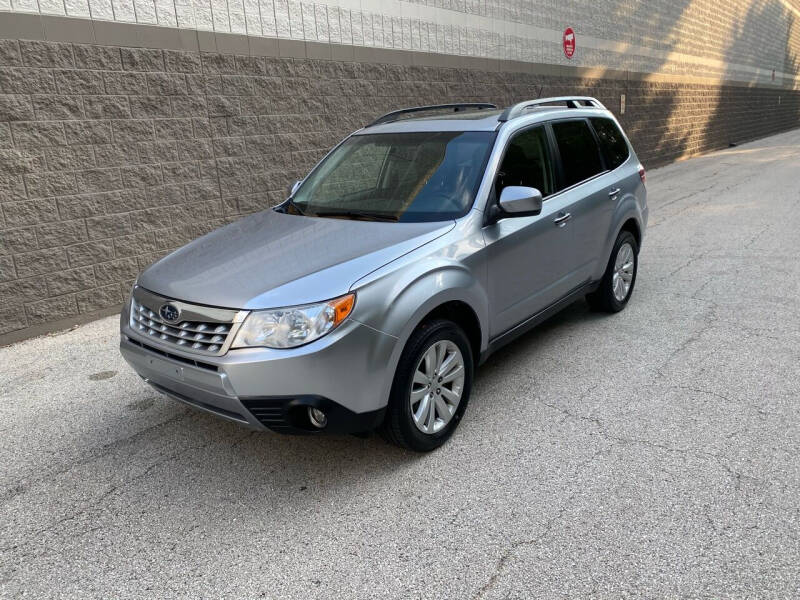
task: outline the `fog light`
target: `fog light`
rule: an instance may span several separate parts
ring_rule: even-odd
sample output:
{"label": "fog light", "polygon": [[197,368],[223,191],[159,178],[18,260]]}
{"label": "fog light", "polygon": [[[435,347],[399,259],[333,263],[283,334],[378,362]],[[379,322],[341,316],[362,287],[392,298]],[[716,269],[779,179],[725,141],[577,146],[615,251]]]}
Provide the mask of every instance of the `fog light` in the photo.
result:
{"label": "fog light", "polygon": [[308,413],[309,419],[312,425],[320,429],[324,428],[327,424],[327,417],[324,412],[316,408],[312,407],[308,407]]}

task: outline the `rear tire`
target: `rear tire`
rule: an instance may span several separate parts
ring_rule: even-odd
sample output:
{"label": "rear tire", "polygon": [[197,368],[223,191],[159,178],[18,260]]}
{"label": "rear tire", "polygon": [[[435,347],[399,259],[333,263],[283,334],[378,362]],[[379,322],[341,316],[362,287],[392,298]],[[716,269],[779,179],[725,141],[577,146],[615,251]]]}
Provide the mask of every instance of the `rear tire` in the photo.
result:
{"label": "rear tire", "polygon": [[470,395],[474,369],[471,346],[463,330],[455,323],[441,318],[422,323],[411,335],[403,351],[396,371],[385,419],[380,432],[386,440],[401,447],[419,452],[430,451],[442,445],[452,434],[458,425],[466,409]]}
{"label": "rear tire", "polygon": [[638,268],[638,245],[634,236],[631,232],[624,230],[619,235],[613,247],[606,270],[597,289],[586,296],[587,301],[593,310],[614,313],[624,310],[633,292]]}

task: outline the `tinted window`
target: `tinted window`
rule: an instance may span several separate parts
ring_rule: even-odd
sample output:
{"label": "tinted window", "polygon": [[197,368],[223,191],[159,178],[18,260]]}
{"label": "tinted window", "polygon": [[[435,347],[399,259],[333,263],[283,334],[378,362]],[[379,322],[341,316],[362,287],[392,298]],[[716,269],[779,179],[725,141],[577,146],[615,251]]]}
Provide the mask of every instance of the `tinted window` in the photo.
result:
{"label": "tinted window", "polygon": [[496,185],[496,192],[498,197],[503,188],[509,186],[523,186],[536,188],[546,197],[554,192],[552,170],[552,162],[549,155],[546,135],[543,127],[539,127],[518,133],[509,143],[497,176]]}
{"label": "tinted window", "polygon": [[583,120],[556,122],[552,125],[560,155],[565,179],[563,187],[568,187],[591,177],[603,171],[596,141],[592,132],[587,122]]}
{"label": "tinted window", "polygon": [[307,178],[294,196],[294,204],[308,216],[317,216],[349,218],[380,218],[407,222],[445,220],[460,217],[470,209],[494,139],[493,132],[432,132],[353,135],[324,160]]}
{"label": "tinted window", "polygon": [[628,147],[618,127],[612,120],[605,118],[591,118],[591,122],[597,134],[600,141],[600,146],[607,165],[609,169],[614,169],[621,165],[628,158],[629,154]]}

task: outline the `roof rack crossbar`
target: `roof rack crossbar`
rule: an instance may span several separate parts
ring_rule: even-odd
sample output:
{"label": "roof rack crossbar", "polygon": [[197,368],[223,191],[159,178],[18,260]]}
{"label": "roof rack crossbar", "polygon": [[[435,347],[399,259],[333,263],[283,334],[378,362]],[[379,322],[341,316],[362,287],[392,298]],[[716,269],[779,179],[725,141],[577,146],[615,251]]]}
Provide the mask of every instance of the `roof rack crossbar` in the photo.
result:
{"label": "roof rack crossbar", "polygon": [[451,104],[445,104],[413,107],[394,111],[385,114],[366,126],[371,127],[377,125],[394,121],[404,114],[409,114],[426,111],[437,110],[450,110],[454,112],[458,112],[465,109],[495,109],[498,107],[494,104],[488,103],[455,103]]}
{"label": "roof rack crossbar", "polygon": [[503,122],[508,121],[521,115],[528,109],[547,104],[561,102],[565,103],[568,108],[590,108],[605,109],[604,105],[594,97],[576,96],[562,96],[560,97],[553,97],[521,102],[513,105],[505,109],[498,118],[498,121]]}

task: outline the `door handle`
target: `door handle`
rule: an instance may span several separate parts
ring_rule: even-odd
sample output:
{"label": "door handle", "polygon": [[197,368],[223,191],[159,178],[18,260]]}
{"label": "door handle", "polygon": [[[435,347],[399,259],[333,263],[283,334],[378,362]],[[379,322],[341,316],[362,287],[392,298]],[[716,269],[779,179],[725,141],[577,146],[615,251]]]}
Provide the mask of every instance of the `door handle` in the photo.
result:
{"label": "door handle", "polygon": [[620,188],[615,188],[617,189],[610,190],[608,194],[611,200],[616,199],[617,195],[621,192]]}
{"label": "door handle", "polygon": [[566,223],[567,221],[571,219],[571,213],[566,213],[554,219],[554,224],[559,227],[563,227]]}

